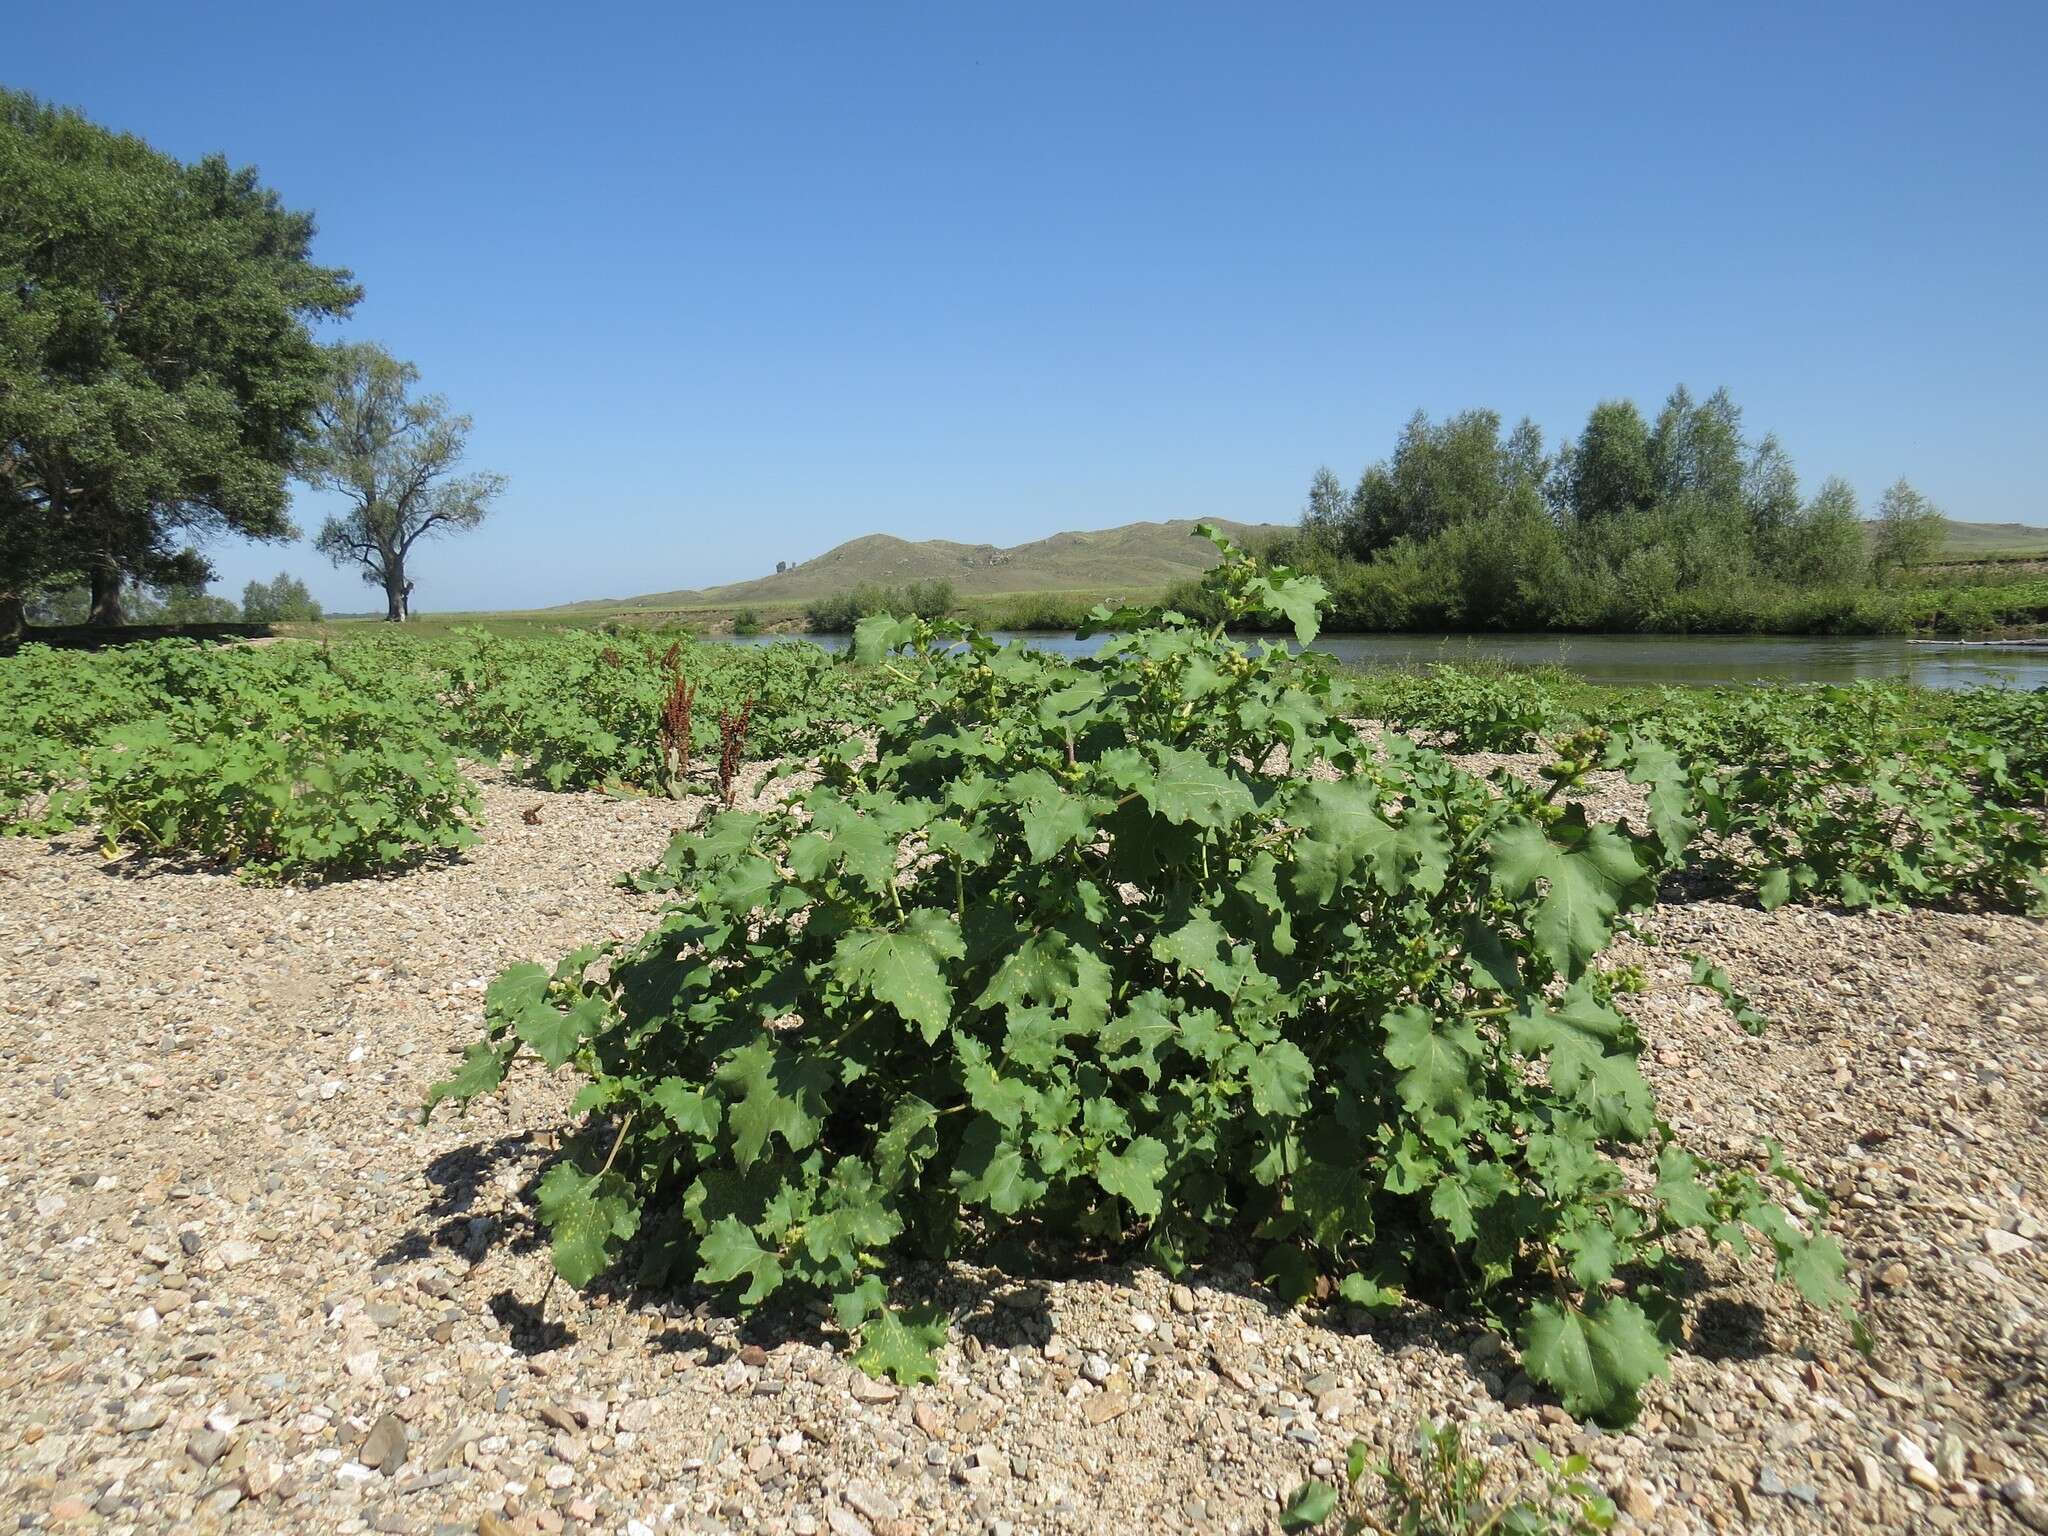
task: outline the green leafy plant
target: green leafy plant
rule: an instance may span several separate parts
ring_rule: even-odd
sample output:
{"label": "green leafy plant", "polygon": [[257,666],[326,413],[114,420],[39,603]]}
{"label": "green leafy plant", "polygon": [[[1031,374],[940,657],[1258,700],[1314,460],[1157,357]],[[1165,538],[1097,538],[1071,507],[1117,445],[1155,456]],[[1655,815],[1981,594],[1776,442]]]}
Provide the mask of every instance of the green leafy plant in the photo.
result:
{"label": "green leafy plant", "polygon": [[1640,727],[1654,732],[1682,762],[1689,813],[1713,837],[1695,856],[1705,871],[1755,892],[1766,910],[1792,900],[1832,900],[1848,907],[1949,904],[2048,913],[2048,824],[2026,772],[2016,776],[1998,728],[2010,729],[2023,752],[2030,705],[1974,706],[1979,724],[1960,728],[1914,713],[1903,690],[1861,684],[1849,689],[1760,689],[1705,704],[1684,697],[1670,700]]}
{"label": "green leafy plant", "polygon": [[[1504,1456],[1488,1462],[1465,1450],[1458,1428],[1450,1422],[1419,1425],[1413,1450],[1371,1465],[1369,1447],[1355,1440],[1348,1450],[1343,1488],[1313,1478],[1295,1491],[1280,1516],[1283,1531],[1319,1529],[1341,1513],[1344,1536],[1380,1531],[1395,1536],[1595,1536],[1611,1528],[1615,1507],[1590,1479],[1590,1462],[1576,1453],[1561,1460],[1539,1445],[1526,1449],[1530,1470],[1517,1478],[1503,1469]],[[1370,1468],[1382,1484],[1378,1510],[1369,1514],[1362,1485]]]}
{"label": "green leafy plant", "polygon": [[[1321,666],[1228,638],[1224,623],[1265,611],[1313,638],[1321,588],[1221,545],[1212,582],[1226,619],[1205,630],[1170,611],[1098,611],[1090,625],[1123,632],[1075,665],[923,620],[863,620],[850,664],[892,679],[872,744],[842,739],[820,753],[818,782],[784,807],[721,814],[673,844],[656,879],[676,894],[645,937],[507,973],[490,994],[486,1034],[433,1100],[467,1100],[497,1087],[523,1051],[580,1076],[581,1134],[542,1192],[559,1272],[587,1284],[633,1244],[648,1275],[688,1274],[752,1307],[789,1288],[832,1296],[865,1364],[914,1375],[936,1324],[884,1299],[883,1277],[994,1238],[1134,1249],[1177,1271],[1219,1240],[1250,1246],[1288,1301],[1331,1287],[1357,1306],[1392,1309],[1411,1294],[1480,1314],[1521,1344],[1524,1367],[1576,1412],[1625,1421],[1677,1335],[1675,1232],[1746,1249],[1753,1238],[1817,1304],[1846,1308],[1840,1251],[1810,1227],[1823,1202],[1773,1164],[1806,1213],[1796,1220],[1749,1170],[1711,1168],[1673,1142],[1636,1063],[1638,1036],[1589,976],[1624,916],[1654,899],[1654,871],[1686,830],[1653,789],[1651,830],[1592,821],[1569,795],[1601,761],[1598,731],[1564,742],[1540,790],[1510,776],[1483,781],[1398,736],[1370,754],[1336,709]],[[1654,1183],[1632,1184],[1617,1157],[1655,1163]],[[1646,748],[1637,767],[1650,780],[1674,770]]]}
{"label": "green leafy plant", "polygon": [[1562,712],[1550,690],[1534,676],[1511,672],[1485,672],[1449,665],[1433,665],[1425,675],[1394,673],[1381,680],[1377,692],[1377,713],[1386,725],[1431,737],[1452,752],[1525,752],[1537,746],[1540,733],[1553,727]]}
{"label": "green leafy plant", "polygon": [[[95,824],[110,853],[120,846],[221,860],[258,879],[324,879],[386,872],[474,842],[475,794],[402,680],[377,680],[307,648],[276,652],[209,650],[179,642],[130,647],[110,659],[30,660],[30,689],[11,692],[6,714],[31,720],[43,746],[11,761],[12,831],[46,833]],[[69,705],[55,707],[37,686],[56,678],[79,690]]]}

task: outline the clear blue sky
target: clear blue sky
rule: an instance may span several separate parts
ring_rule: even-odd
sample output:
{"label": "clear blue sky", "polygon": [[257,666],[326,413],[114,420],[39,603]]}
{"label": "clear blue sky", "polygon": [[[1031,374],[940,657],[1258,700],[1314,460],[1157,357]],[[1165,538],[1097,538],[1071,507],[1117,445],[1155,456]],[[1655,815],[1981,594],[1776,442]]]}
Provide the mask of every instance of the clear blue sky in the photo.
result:
{"label": "clear blue sky", "polygon": [[[512,491],[492,523],[419,562],[422,609],[530,605],[740,579],[869,531],[1009,544],[1061,529],[1194,514],[1290,520],[1319,462],[1355,476],[1415,408],[1532,414],[1555,441],[1599,398],[1730,386],[1754,431],[1777,430],[1810,486],[1839,471],[1867,498],[1903,473],[1959,518],[2046,522],[2048,99],[2048,6],[1431,6],[1186,4],[266,5],[66,2],[19,7],[8,21],[0,77],[189,157],[219,149],[319,216],[319,257],[354,268],[368,290],[350,332],[383,341],[476,420],[473,462],[509,473]],[[333,605],[363,608],[369,592],[307,548],[217,544],[222,590],[287,566]]]}

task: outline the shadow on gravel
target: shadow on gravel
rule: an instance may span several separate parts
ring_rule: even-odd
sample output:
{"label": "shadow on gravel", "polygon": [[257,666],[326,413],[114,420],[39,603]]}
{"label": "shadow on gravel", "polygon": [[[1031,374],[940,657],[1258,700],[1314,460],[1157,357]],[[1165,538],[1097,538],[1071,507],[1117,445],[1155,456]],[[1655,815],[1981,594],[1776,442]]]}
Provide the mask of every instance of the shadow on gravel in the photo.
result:
{"label": "shadow on gravel", "polygon": [[437,1253],[455,1253],[474,1263],[494,1246],[509,1244],[513,1252],[526,1252],[546,1244],[533,1216],[535,1190],[546,1160],[537,1163],[502,1214],[476,1211],[478,1197],[503,1164],[527,1161],[551,1149],[551,1139],[528,1131],[456,1147],[429,1162],[425,1175],[435,1191],[409,1228],[377,1258],[380,1266],[429,1259]]}

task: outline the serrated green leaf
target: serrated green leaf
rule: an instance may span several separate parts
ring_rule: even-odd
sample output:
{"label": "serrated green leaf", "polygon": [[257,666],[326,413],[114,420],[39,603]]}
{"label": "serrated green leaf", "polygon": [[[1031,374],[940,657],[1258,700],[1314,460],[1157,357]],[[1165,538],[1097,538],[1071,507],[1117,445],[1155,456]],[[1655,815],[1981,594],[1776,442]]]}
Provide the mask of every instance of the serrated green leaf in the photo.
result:
{"label": "serrated green leaf", "polygon": [[859,1369],[876,1378],[887,1376],[902,1384],[938,1381],[939,1374],[936,1353],[944,1344],[948,1330],[947,1316],[936,1307],[893,1308],[885,1306],[866,1322],[853,1361]]}
{"label": "serrated green leaf", "polygon": [[1399,1070],[1398,1089],[1403,1102],[1411,1112],[1435,1111],[1462,1123],[1472,1107],[1474,1073],[1480,1053],[1479,1038],[1469,1024],[1458,1023],[1442,1026],[1424,1009],[1410,1005],[1381,1020],[1387,1037],[1386,1059]]}
{"label": "serrated green leaf", "polygon": [[1300,1114],[1307,1106],[1313,1071],[1306,1055],[1290,1041],[1283,1040],[1259,1050],[1248,1071],[1247,1078],[1254,1109],[1260,1114],[1287,1116]]}
{"label": "serrated green leaf", "polygon": [[502,1083],[511,1058],[510,1051],[485,1041],[472,1044],[466,1051],[462,1064],[453,1075],[431,1086],[421,1113],[424,1120],[444,1098],[463,1103],[497,1089]]}
{"label": "serrated green leaf", "polygon": [[917,1025],[927,1046],[936,1042],[952,1017],[953,992],[940,962],[960,958],[966,950],[958,930],[943,914],[927,909],[911,913],[901,930],[857,930],[842,936],[833,954],[833,972],[843,983],[892,1006],[907,1021]]}
{"label": "serrated green leaf", "polygon": [[1133,1138],[1120,1152],[1100,1154],[1095,1178],[1104,1190],[1127,1201],[1138,1214],[1145,1217],[1155,1217],[1160,1213],[1162,1198],[1158,1185],[1166,1166],[1166,1150],[1163,1144],[1148,1135]]}
{"label": "serrated green leaf", "polygon": [[778,1288],[784,1276],[780,1255],[763,1247],[752,1231],[734,1216],[724,1216],[714,1223],[699,1245],[700,1266],[696,1278],[707,1285],[726,1285],[745,1279],[747,1283],[740,1300],[745,1304],[754,1305]]}
{"label": "serrated green leaf", "polygon": [[1529,928],[1536,945],[1558,974],[1572,980],[1611,939],[1613,921],[1625,908],[1647,902],[1655,893],[1629,839],[1606,825],[1588,826],[1581,806],[1576,804],[1550,829],[1531,821],[1512,822],[1496,831],[1491,844],[1493,879],[1503,894],[1513,900],[1541,883],[1542,889]]}
{"label": "serrated green leaf", "polygon": [[1640,1387],[1665,1370],[1666,1349],[1643,1310],[1627,1298],[1602,1297],[1584,1308],[1543,1302],[1533,1304],[1521,1331],[1523,1363],[1532,1378],[1557,1391],[1568,1412],[1609,1424],[1623,1423],[1634,1416]]}
{"label": "serrated green leaf", "polygon": [[572,1162],[564,1161],[551,1166],[537,1188],[538,1214],[550,1233],[554,1266],[563,1279],[580,1289],[610,1265],[618,1244],[634,1236],[640,1216],[630,1185],[616,1171],[590,1176]]}
{"label": "serrated green leaf", "polygon": [[771,1135],[780,1135],[791,1151],[802,1151],[816,1139],[824,1111],[824,1092],[831,1079],[822,1063],[798,1056],[775,1043],[765,1033],[729,1057],[717,1070],[714,1079],[727,1101],[726,1120],[733,1134],[734,1159],[743,1171],[761,1157]]}
{"label": "serrated green leaf", "polygon": [[649,1093],[649,1097],[677,1129],[707,1141],[716,1138],[721,1123],[722,1109],[720,1101],[696,1085],[672,1077],[660,1081]]}

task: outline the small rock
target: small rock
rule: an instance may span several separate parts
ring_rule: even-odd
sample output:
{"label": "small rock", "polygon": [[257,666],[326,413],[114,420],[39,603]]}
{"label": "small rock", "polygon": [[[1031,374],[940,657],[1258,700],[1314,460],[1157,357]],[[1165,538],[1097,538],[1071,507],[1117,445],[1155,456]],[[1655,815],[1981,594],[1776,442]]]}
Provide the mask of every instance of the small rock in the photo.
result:
{"label": "small rock", "polygon": [[1127,1394],[1114,1387],[1089,1396],[1086,1400],[1083,1409],[1084,1416],[1091,1425],[1098,1425],[1111,1421],[1129,1410],[1131,1403]]}
{"label": "small rock", "polygon": [[900,1509],[896,1501],[870,1482],[856,1479],[849,1482],[843,1492],[844,1503],[869,1522],[885,1524],[898,1518]]}
{"label": "small rock", "polygon": [[168,1417],[168,1408],[160,1402],[141,1402],[130,1407],[120,1422],[120,1432],[126,1434],[146,1433],[160,1427]]}
{"label": "small rock", "polygon": [[864,1373],[855,1371],[850,1387],[851,1395],[859,1402],[877,1404],[894,1402],[900,1395],[899,1389],[890,1382],[870,1377]]}
{"label": "small rock", "polygon": [[357,1453],[357,1458],[361,1463],[389,1476],[395,1474],[404,1463],[409,1445],[409,1430],[396,1414],[387,1412],[376,1421]]}
{"label": "small rock", "polygon": [[186,1446],[186,1454],[202,1468],[212,1467],[226,1451],[229,1443],[227,1434],[211,1429],[201,1429],[191,1434]]}
{"label": "small rock", "polygon": [[827,1523],[834,1536],[873,1536],[871,1528],[855,1514],[842,1506],[835,1505],[827,1513]]}
{"label": "small rock", "polygon": [[1994,1257],[2005,1257],[2025,1251],[2032,1246],[2026,1238],[1999,1228],[1990,1228],[1985,1230],[1983,1237],[1985,1246]]}
{"label": "small rock", "polygon": [[1193,1313],[1195,1309],[1195,1298],[1191,1288],[1183,1284],[1175,1284],[1170,1290],[1170,1302],[1175,1312],[1185,1315]]}
{"label": "small rock", "polygon": [[1762,1494],[1779,1497],[1789,1497],[1809,1505],[1818,1503],[1818,1491],[1810,1485],[1803,1483],[1787,1483],[1772,1467],[1765,1465],[1759,1469],[1756,1479],[1756,1490]]}
{"label": "small rock", "polygon": [[1092,1383],[1099,1385],[1109,1380],[1113,1368],[1110,1361],[1100,1353],[1091,1353],[1085,1357],[1081,1373]]}

